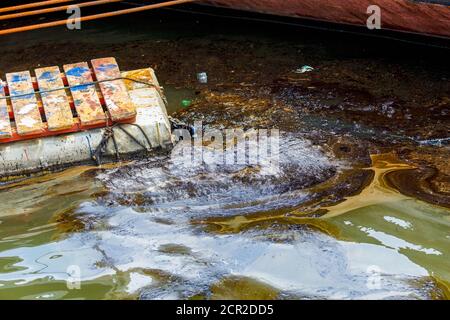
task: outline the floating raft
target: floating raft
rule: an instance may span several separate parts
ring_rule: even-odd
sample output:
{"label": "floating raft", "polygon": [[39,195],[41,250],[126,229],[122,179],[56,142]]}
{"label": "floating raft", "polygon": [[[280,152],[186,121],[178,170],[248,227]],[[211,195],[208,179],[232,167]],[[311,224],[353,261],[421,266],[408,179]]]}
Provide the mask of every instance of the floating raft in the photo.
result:
{"label": "floating raft", "polygon": [[[35,78],[29,71],[6,73],[6,82],[0,82],[0,177],[18,176],[53,168],[91,161],[108,132],[114,131],[114,139],[107,139],[101,155],[107,159],[121,155],[129,155],[158,147],[166,148],[172,144],[171,128],[161,91],[154,71],[150,68],[121,72],[114,58],[100,58],[91,61],[91,67],[85,62],[63,65],[63,71],[57,66],[34,69]],[[119,125],[122,130],[115,130]]]}

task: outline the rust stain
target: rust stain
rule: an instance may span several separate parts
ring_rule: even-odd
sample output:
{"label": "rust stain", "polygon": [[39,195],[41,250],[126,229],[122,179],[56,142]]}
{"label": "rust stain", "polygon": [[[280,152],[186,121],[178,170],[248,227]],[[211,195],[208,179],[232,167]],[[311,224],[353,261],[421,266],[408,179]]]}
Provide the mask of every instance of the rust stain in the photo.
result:
{"label": "rust stain", "polygon": [[[8,109],[7,102],[5,99],[0,99],[0,139],[10,138],[12,135],[11,125],[9,115]],[[4,88],[2,84],[0,84],[0,98],[4,98],[5,97]]]}
{"label": "rust stain", "polygon": [[101,105],[99,98],[97,94],[95,85],[89,83],[93,82],[92,76],[89,68],[87,62],[80,62],[82,63],[68,64],[63,66],[69,86],[77,86],[70,89],[73,99],[81,124],[85,126],[106,122],[106,118]]}
{"label": "rust stain", "polygon": [[[106,105],[113,121],[128,119],[136,116],[136,109],[129,96],[126,85],[122,79],[115,80],[99,83],[99,86],[105,100]],[[106,58],[94,59],[91,61],[97,80],[101,81],[120,78],[121,74],[115,58],[109,57],[111,58]]]}
{"label": "rust stain", "polygon": [[[31,76],[29,71],[22,71],[24,72],[10,73],[6,74],[6,76],[10,93],[17,131],[18,135],[29,135],[43,132],[45,128],[44,127],[39,110],[38,105],[33,86]],[[24,95],[26,96],[13,97],[17,95]]]}
{"label": "rust stain", "polygon": [[[73,117],[68,98],[64,89],[54,91],[41,93],[42,100],[49,130],[54,131],[69,129],[74,125]],[[40,90],[42,91],[60,88],[64,87],[59,68],[58,66],[40,68],[35,70],[37,80]]]}
{"label": "rust stain", "polygon": [[[122,72],[122,76],[131,79],[139,80],[139,81],[147,83],[155,84],[155,80],[153,77],[152,72],[150,68],[144,68],[146,69],[141,69],[130,71]],[[127,90],[134,90],[136,89],[149,87],[149,86],[143,83],[136,82],[129,80],[124,80]]]}

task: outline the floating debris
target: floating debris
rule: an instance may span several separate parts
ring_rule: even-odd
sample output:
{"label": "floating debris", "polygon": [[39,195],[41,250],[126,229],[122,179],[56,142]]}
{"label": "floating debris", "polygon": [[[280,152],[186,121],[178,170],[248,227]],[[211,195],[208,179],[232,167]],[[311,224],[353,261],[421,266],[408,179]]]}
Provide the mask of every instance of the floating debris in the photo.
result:
{"label": "floating debris", "polygon": [[192,105],[192,101],[188,99],[183,99],[181,102],[181,104],[183,107],[187,107],[186,108],[191,106]]}
{"label": "floating debris", "polygon": [[199,83],[203,84],[207,84],[208,82],[208,76],[206,72],[201,72],[197,74],[197,78],[199,82]]}
{"label": "floating debris", "polygon": [[313,71],[314,69],[313,67],[306,65],[305,65],[300,68],[297,69],[293,72],[301,74],[304,73]]}

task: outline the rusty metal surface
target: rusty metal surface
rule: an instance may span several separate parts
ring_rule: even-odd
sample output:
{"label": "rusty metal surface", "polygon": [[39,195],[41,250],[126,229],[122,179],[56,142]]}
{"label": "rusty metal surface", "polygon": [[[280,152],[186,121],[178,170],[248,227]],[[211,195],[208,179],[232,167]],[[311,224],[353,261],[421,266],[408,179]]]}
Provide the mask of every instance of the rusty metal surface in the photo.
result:
{"label": "rusty metal surface", "polygon": [[[112,120],[114,121],[131,118],[136,115],[136,108],[132,103],[125,85],[124,80],[112,80],[114,81],[101,82],[99,85],[101,91]],[[109,57],[111,58],[105,58],[95,59],[91,61],[95,75],[98,81],[121,78],[121,74],[115,58]]]}
{"label": "rusty metal surface", "polygon": [[[145,88],[149,87],[149,86],[145,84],[146,83],[153,83],[154,85],[159,86],[159,84],[154,73],[153,69],[149,68],[144,68],[146,69],[141,69],[137,70],[122,72],[122,76],[126,78],[128,78],[124,80],[127,90],[132,90],[140,88]],[[138,79],[139,80],[145,83],[139,83],[127,79]]]}
{"label": "rusty metal surface", "polygon": [[[6,76],[11,98],[12,105],[14,113],[16,127],[18,135],[27,135],[36,134],[44,131],[45,127],[42,121],[32,82],[31,76],[29,71],[22,71],[24,72],[11,73],[7,73]],[[26,96],[13,97],[17,95],[24,95]]]}
{"label": "rusty metal surface", "polygon": [[[49,131],[64,130],[70,128],[74,125],[73,116],[71,111],[69,101],[65,89],[48,92],[42,92],[41,95]],[[35,70],[36,77],[40,92],[53,89],[63,88],[64,86],[59,68],[58,66],[54,66],[50,67],[40,68]]]}
{"label": "rusty metal surface", "polygon": [[[12,133],[11,126],[8,109],[7,101],[4,99],[0,99],[0,139],[8,138],[11,137]],[[6,97],[5,96],[3,84],[0,83],[0,98]]]}
{"label": "rusty metal surface", "polygon": [[92,83],[93,79],[88,65],[85,61],[80,63],[68,64],[63,66],[69,86],[77,86],[70,89],[78,116],[82,125],[87,126],[101,123],[106,121],[106,116],[101,106],[99,98],[97,94],[95,85],[86,83]]}
{"label": "rusty metal surface", "polygon": [[365,26],[368,17],[367,8],[372,5],[378,5],[381,9],[381,18],[382,28],[400,31],[404,31],[437,36],[450,37],[450,6],[446,5],[418,2],[406,0],[296,0],[208,0],[208,3],[213,5],[237,9],[284,16],[308,18],[333,22],[356,25]]}

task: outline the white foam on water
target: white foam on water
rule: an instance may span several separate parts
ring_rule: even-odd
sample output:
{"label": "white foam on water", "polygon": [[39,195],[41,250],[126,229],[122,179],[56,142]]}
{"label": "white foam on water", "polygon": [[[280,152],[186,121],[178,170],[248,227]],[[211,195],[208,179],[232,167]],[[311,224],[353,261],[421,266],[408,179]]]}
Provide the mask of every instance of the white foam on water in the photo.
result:
{"label": "white foam on water", "polygon": [[281,207],[293,206],[304,201],[306,194],[302,191],[303,187],[331,176],[336,168],[336,164],[331,162],[325,154],[318,149],[312,147],[308,141],[290,136],[286,136],[281,141],[279,163],[264,161],[256,165],[234,164],[220,164],[202,163],[198,165],[186,162],[183,155],[162,159],[155,165],[156,161],[151,164],[146,163],[136,166],[131,169],[119,169],[105,172],[97,177],[107,185],[112,194],[121,196],[138,192],[144,193],[145,197],[151,200],[151,209],[169,209],[173,212],[182,212],[186,214],[203,216],[214,211],[214,215],[231,215],[241,212],[246,213],[274,209]]}

